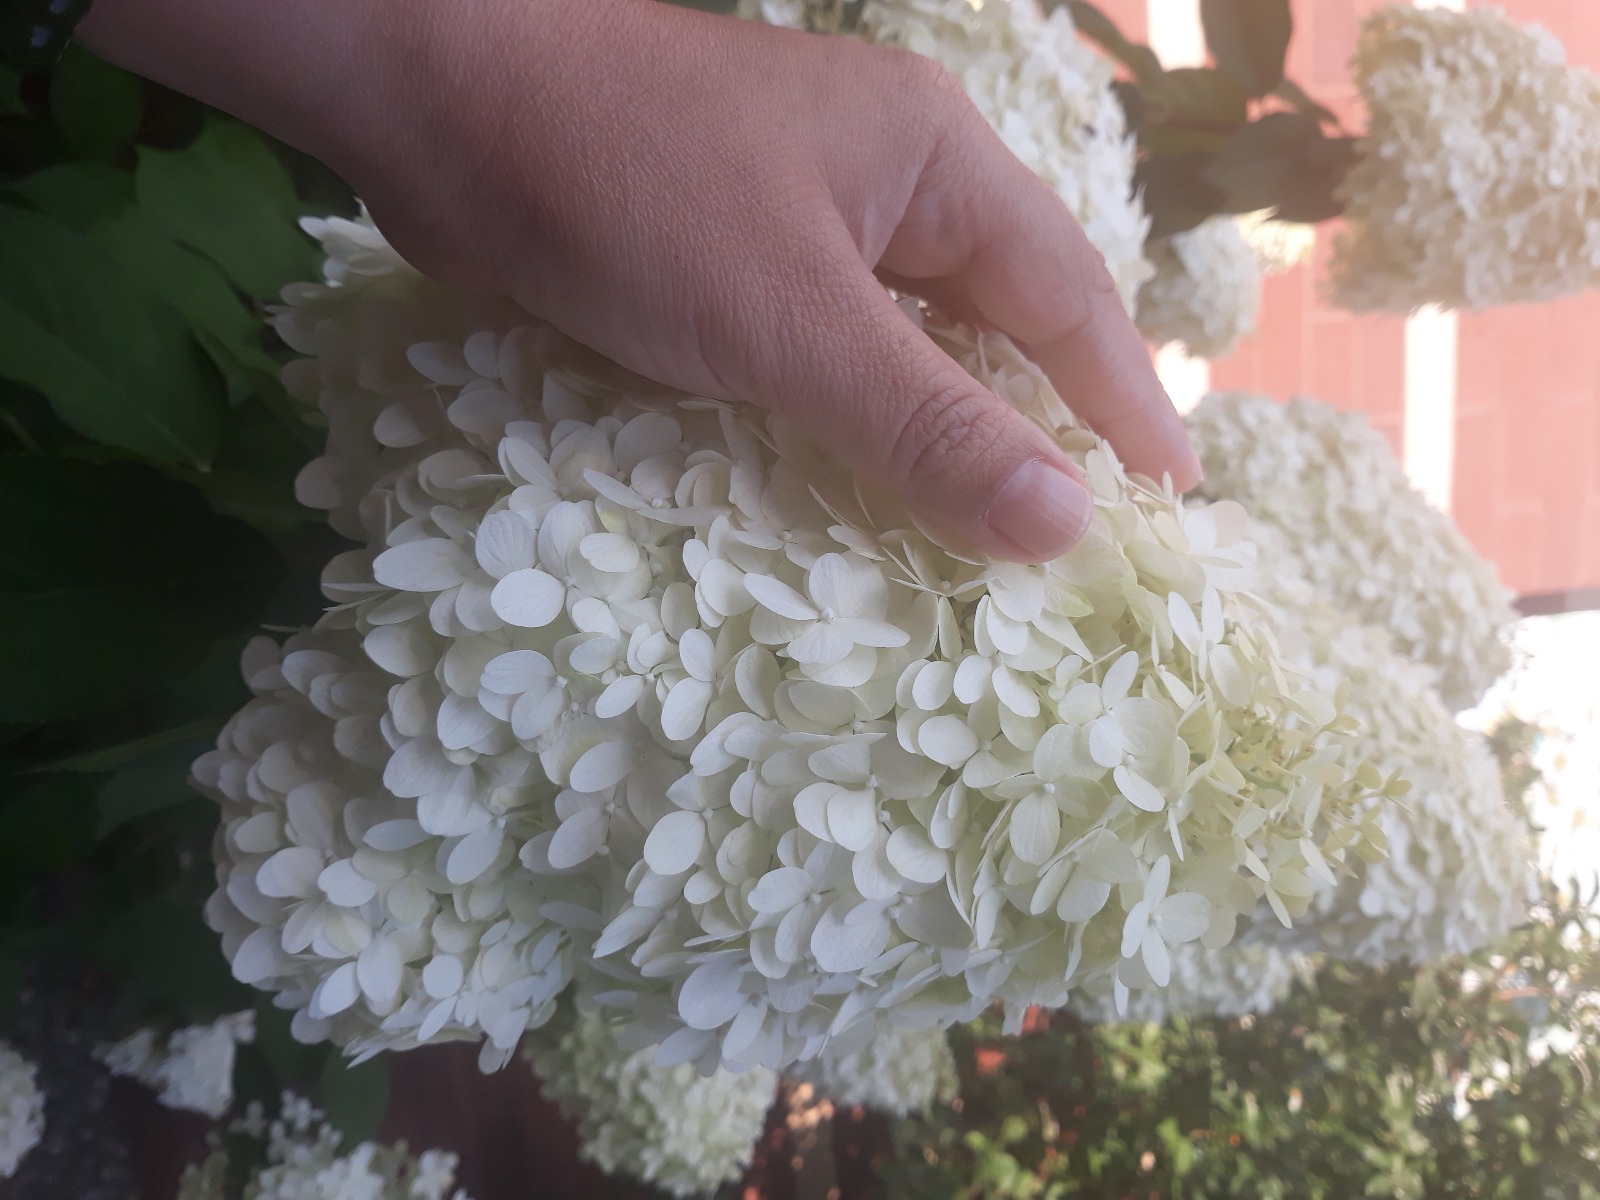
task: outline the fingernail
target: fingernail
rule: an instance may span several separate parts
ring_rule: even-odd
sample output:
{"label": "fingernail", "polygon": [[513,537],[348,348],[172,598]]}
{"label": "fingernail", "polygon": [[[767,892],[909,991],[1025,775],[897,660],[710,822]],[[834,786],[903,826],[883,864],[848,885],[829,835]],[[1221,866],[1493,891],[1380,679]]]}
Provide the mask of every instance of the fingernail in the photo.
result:
{"label": "fingernail", "polygon": [[1082,484],[1043,459],[1032,459],[1020,466],[996,494],[985,514],[985,522],[989,529],[1035,561],[1043,561],[1060,555],[1082,538],[1089,525],[1093,507],[1092,497]]}

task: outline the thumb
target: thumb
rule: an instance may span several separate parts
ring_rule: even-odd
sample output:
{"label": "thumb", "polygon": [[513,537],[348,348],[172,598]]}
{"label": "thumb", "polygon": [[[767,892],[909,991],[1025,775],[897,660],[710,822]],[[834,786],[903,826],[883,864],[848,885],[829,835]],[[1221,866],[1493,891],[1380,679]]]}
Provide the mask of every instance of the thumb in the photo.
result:
{"label": "thumb", "polygon": [[862,473],[898,490],[928,523],[994,558],[1038,563],[1058,556],[1082,538],[1092,516],[1093,500],[1075,466],[1043,430],[982,385],[939,348],[901,310],[850,246],[836,257],[826,303],[809,303],[789,293],[786,327],[803,332],[779,345],[781,392],[763,397],[770,407],[785,414]]}

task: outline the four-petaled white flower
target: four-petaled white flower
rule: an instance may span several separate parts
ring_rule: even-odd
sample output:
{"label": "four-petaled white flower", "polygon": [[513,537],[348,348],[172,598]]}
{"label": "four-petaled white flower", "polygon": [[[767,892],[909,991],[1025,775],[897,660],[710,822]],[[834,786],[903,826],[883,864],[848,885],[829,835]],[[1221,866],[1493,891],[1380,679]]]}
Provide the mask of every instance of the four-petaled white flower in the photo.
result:
{"label": "four-petaled white flower", "polygon": [[1170,977],[1170,946],[1193,941],[1205,933],[1211,921],[1211,905],[1204,895],[1194,892],[1168,893],[1172,869],[1171,858],[1163,854],[1156,862],[1145,879],[1139,899],[1129,909],[1123,926],[1120,950],[1125,959],[1138,957],[1151,980],[1159,987],[1165,987]]}

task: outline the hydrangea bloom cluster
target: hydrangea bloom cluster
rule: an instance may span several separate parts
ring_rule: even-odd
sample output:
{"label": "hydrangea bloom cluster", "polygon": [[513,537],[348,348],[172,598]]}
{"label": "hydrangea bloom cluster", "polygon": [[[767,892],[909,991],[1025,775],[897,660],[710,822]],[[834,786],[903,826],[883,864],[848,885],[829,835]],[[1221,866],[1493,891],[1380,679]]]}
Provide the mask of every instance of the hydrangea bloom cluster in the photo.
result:
{"label": "hydrangea bloom cluster", "polygon": [[1084,1020],[1094,1023],[1161,1023],[1172,1017],[1233,1017],[1270,1012],[1308,970],[1308,959],[1259,942],[1236,942],[1214,951],[1199,945],[1182,946],[1173,956],[1172,981],[1166,989],[1142,991],[1129,997],[1123,1011],[1119,1012],[1110,994],[1075,994],[1069,1007]]}
{"label": "hydrangea bloom cluster", "polygon": [[1363,24],[1354,61],[1355,78],[1370,115],[1357,162],[1341,185],[1346,229],[1335,240],[1331,279],[1337,301],[1354,310],[1408,311],[1425,304],[1470,307],[1549,299],[1600,283],[1600,76],[1567,67],[1561,45],[1544,30],[1516,25],[1497,9],[1474,8],[1471,12],[1392,5],[1370,15]]}
{"label": "hydrangea bloom cluster", "polygon": [[[813,1059],[796,1064],[785,1073],[796,1081],[811,1084],[819,1095],[838,1104],[866,1106],[899,1117],[951,1100],[957,1093],[958,1081],[954,1058],[942,1029],[889,1030],[877,1032],[867,1044],[852,1052],[830,1051]],[[1175,963],[1194,943],[1189,943],[1173,953]]]}
{"label": "hydrangea bloom cluster", "polygon": [[114,1075],[132,1078],[156,1090],[161,1103],[170,1108],[196,1112],[217,1119],[226,1113],[233,1103],[233,1075],[237,1044],[254,1041],[254,1011],[246,1010],[207,1024],[186,1027],[165,1035],[146,1027],[120,1042],[99,1049],[96,1055]]}
{"label": "hydrangea bloom cluster", "polygon": [[1403,653],[1436,669],[1441,696],[1454,711],[1472,706],[1511,664],[1508,630],[1515,617],[1511,594],[1451,521],[1411,486],[1384,438],[1358,413],[1342,413],[1318,401],[1302,398],[1281,405],[1264,396],[1218,393],[1206,398],[1185,420],[1206,472],[1204,494],[1241,502],[1256,519],[1276,529],[1318,595],[1356,619],[1388,629]]}
{"label": "hydrangea bloom cluster", "polygon": [[[231,1134],[265,1143],[265,1165],[253,1171],[242,1187],[241,1200],[471,1200],[464,1191],[454,1189],[457,1156],[448,1152],[428,1151],[413,1157],[402,1142],[391,1147],[367,1141],[341,1155],[341,1134],[323,1122],[323,1115],[303,1098],[284,1092],[280,1114],[268,1122],[259,1104],[252,1103],[245,1116],[229,1125]],[[176,1200],[230,1200],[230,1155],[218,1148],[202,1164],[187,1167],[181,1179]]]}
{"label": "hydrangea bloom cluster", "polygon": [[[1059,193],[1103,256],[1128,311],[1133,312],[1139,286],[1152,272],[1142,249],[1150,221],[1133,186],[1136,146],[1111,86],[1115,67],[1078,37],[1067,8],[1057,4],[1046,17],[1036,0],[866,0],[861,12],[861,29],[874,42],[901,47],[935,60],[952,73],[1010,150]],[[773,24],[805,28],[810,8],[805,0],[743,0],[743,12]]]}
{"label": "hydrangea bloom cluster", "polygon": [[1404,774],[1408,789],[1380,815],[1388,856],[1362,865],[1335,890],[1317,896],[1311,916],[1290,933],[1274,922],[1262,921],[1260,935],[1277,945],[1371,963],[1403,959],[1419,962],[1477,950],[1524,920],[1536,890],[1535,858],[1526,818],[1507,802],[1498,765],[1482,735],[1459,726],[1437,697],[1433,673],[1399,655],[1385,631],[1360,624],[1319,597],[1287,567],[1288,555],[1265,594],[1295,616],[1296,631],[1285,636],[1284,649],[1325,686],[1341,686],[1360,728],[1352,735],[1359,755],[1383,775]]}
{"label": "hydrangea bloom cluster", "polygon": [[627,1048],[619,1043],[615,1025],[596,1013],[583,1013],[557,1038],[544,1033],[527,1041],[523,1053],[539,1079],[542,1091],[578,1123],[579,1155],[609,1174],[626,1174],[677,1195],[706,1195],[745,1173],[778,1087],[778,1077],[761,1066],[736,1075],[723,1070],[704,1076],[683,1062],[667,1067],[657,1066],[653,1048]]}
{"label": "hydrangea bloom cluster", "polygon": [[636,1177],[679,1197],[703,1196],[740,1177],[749,1164],[778,1085],[775,1073],[759,1067],[737,1074],[718,1072],[703,1077],[689,1064],[657,1065],[652,1047],[626,1049],[618,1040],[616,1027],[593,1011],[578,1016],[559,1038],[543,1034],[528,1040],[524,1053],[541,1082],[542,1091],[579,1125],[580,1155],[608,1173]]}
{"label": "hydrangea bloom cluster", "polygon": [[0,1040],[0,1179],[8,1178],[15,1173],[22,1160],[42,1139],[44,1128],[44,1097],[36,1082],[37,1068],[8,1043]]}
{"label": "hydrangea bloom cluster", "polygon": [[1266,275],[1285,273],[1310,260],[1315,248],[1316,230],[1315,225],[1276,219],[1270,209],[1240,215],[1236,219],[1240,231],[1255,253],[1262,273]]}
{"label": "hydrangea bloom cluster", "polygon": [[[969,371],[1047,426],[1086,473],[1098,505],[1088,536],[1066,556],[1042,568],[973,562],[919,532],[895,497],[873,490],[776,416],[643,386],[509,306],[463,297],[404,271],[338,269],[342,286],[293,288],[278,327],[306,357],[285,378],[328,416],[329,452],[302,473],[300,496],[365,545],[331,563],[323,583],[335,605],[317,633],[249,647],[244,670],[257,695],[194,768],[197,782],[222,802],[217,891],[206,909],[240,978],[278,992],[300,1038],[331,1038],[360,1054],[452,1037],[486,1037],[485,1063],[501,1062],[571,980],[674,1062],[778,1068],[891,1027],[947,1026],[990,1005],[1062,1004],[1073,985],[1108,978],[1117,989],[1165,985],[1172,946],[1201,938],[1220,946],[1263,897],[1287,923],[1376,828],[1335,734],[1346,722],[1333,702],[1283,670],[1270,628],[1245,599],[1253,552],[1237,505],[1196,509],[1125,474],[1110,450],[1074,423],[1045,378],[1001,337],[929,330]],[[346,222],[327,226],[367,264],[379,261],[372,231]]]}
{"label": "hydrangea bloom cluster", "polygon": [[1192,357],[1223,358],[1254,328],[1261,298],[1262,268],[1255,250],[1231,216],[1213,216],[1195,228],[1155,242],[1148,253],[1155,272],[1138,293],[1137,325],[1148,341],[1157,344],[1180,342]]}
{"label": "hydrangea bloom cluster", "polygon": [[[388,705],[397,680],[371,662],[353,631],[335,630],[293,636],[281,648],[267,637],[253,640],[244,653],[244,677],[257,696],[226,726],[217,750],[195,763],[195,781],[223,803],[223,823],[216,848],[219,886],[205,909],[240,980],[273,987],[281,1005],[294,1011],[293,1032],[305,1042],[330,1038],[360,1055],[452,1038],[483,1036],[486,1067],[508,1060],[525,1028],[544,1024],[573,975],[570,939],[540,909],[551,893],[515,868],[516,845],[500,837],[485,851],[483,838],[429,833],[418,820],[433,821],[415,798],[395,795],[384,780],[401,729],[437,731],[442,698],[424,696],[424,715],[408,714],[403,695]],[[518,805],[518,831],[524,840],[559,824],[549,805]],[[492,799],[487,788],[462,800],[476,805]]]}

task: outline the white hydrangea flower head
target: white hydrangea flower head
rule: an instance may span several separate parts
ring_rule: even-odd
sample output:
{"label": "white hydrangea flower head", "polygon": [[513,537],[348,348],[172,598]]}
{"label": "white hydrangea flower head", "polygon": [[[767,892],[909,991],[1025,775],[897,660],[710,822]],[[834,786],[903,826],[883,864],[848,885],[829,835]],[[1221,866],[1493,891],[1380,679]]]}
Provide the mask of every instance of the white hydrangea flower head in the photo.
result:
{"label": "white hydrangea flower head", "polygon": [[[454,1189],[457,1155],[432,1149],[414,1157],[403,1143],[390,1146],[366,1141],[341,1155],[341,1135],[323,1121],[323,1114],[302,1098],[284,1092],[280,1114],[268,1122],[259,1104],[252,1104],[246,1115],[230,1125],[230,1133],[265,1141],[265,1164],[252,1172],[243,1186],[240,1200],[471,1200],[463,1190]],[[226,1188],[230,1165],[228,1152],[218,1148],[200,1164],[188,1166],[180,1179],[177,1200],[229,1200]]]}
{"label": "white hydrangea flower head", "polygon": [[558,1038],[546,1032],[529,1039],[523,1053],[540,1079],[542,1091],[579,1125],[580,1156],[610,1174],[630,1175],[680,1197],[703,1196],[740,1177],[749,1164],[776,1092],[777,1078],[772,1071],[757,1067],[738,1074],[719,1072],[704,1077],[688,1064],[657,1065],[654,1047],[628,1048],[619,1042],[617,1027],[594,1010],[578,1015]]}
{"label": "white hydrangea flower head", "polygon": [[1285,273],[1309,261],[1314,253],[1317,233],[1315,225],[1276,219],[1270,209],[1239,215],[1236,219],[1240,231],[1255,253],[1263,276]]}
{"label": "white hydrangea flower head", "polygon": [[[1149,220],[1132,184],[1137,148],[1111,86],[1115,66],[1078,36],[1066,6],[1058,4],[1046,17],[1036,0],[867,0],[861,12],[862,34],[873,42],[901,47],[935,60],[951,73],[1010,150],[1057,191],[1103,256],[1128,312],[1133,312],[1139,287],[1152,271],[1143,251]],[[800,28],[815,24],[805,0],[742,0],[741,12],[772,24]]]}
{"label": "white hydrangea flower head", "polygon": [[1261,298],[1262,268],[1256,251],[1232,217],[1216,215],[1192,229],[1155,242],[1148,251],[1155,274],[1138,291],[1137,325],[1148,341],[1160,345],[1178,341],[1192,357],[1212,359],[1226,357],[1246,334],[1254,330]]}
{"label": "white hydrangea flower head", "polygon": [[666,393],[569,344],[513,306],[463,297],[401,269],[291,290],[278,326],[305,358],[285,378],[328,416],[329,452],[302,473],[299,493],[365,546],[330,563],[323,586],[335,604],[316,633],[249,647],[244,671],[256,694],[193,772],[224,809],[216,850],[219,887],[206,910],[240,978],[277,992],[301,1038],[329,1038],[359,1054],[453,1037],[485,1037],[485,1064],[503,1062],[524,1030],[544,1024],[569,981],[675,1063],[777,1069],[890,1028],[947,1027],[1000,999],[1016,1014],[1099,978],[1125,989],[1166,984],[1170,946],[1201,938],[1220,946],[1264,897],[1288,922],[1367,836],[1364,792],[1334,735],[1346,718],[1282,666],[1269,624],[1248,596],[1254,549],[1237,505],[1197,509],[1125,473],[1109,449],[1073,421],[1043,375],[1003,338],[951,327],[928,330],[968,371],[1040,421],[1084,470],[1097,502],[1088,536],[1064,558],[1040,567],[970,561],[919,532],[897,498],[860,481],[786,422],[760,410]]}
{"label": "white hydrangea flower head", "polygon": [[1426,304],[1468,308],[1548,299],[1600,284],[1600,76],[1567,67],[1561,45],[1541,28],[1520,26],[1495,7],[1460,11],[1393,5],[1372,13],[1362,25],[1353,67],[1370,120],[1356,163],[1341,185],[1345,229],[1335,238],[1331,280],[1335,299],[1348,309],[1406,312]]}
{"label": "white hydrangea flower head", "polygon": [[95,1055],[115,1075],[134,1079],[157,1091],[160,1102],[170,1108],[200,1113],[215,1119],[225,1114],[233,1103],[233,1075],[237,1045],[254,1042],[254,1010],[245,1010],[206,1024],[189,1026],[165,1035],[146,1027],[118,1043],[98,1048]]}
{"label": "white hydrangea flower head", "polygon": [[278,991],[278,1003],[294,1010],[293,1032],[305,1042],[330,1038],[358,1055],[457,1038],[485,1037],[484,1065],[504,1063],[526,1027],[544,1024],[573,975],[569,939],[539,908],[548,897],[534,879],[512,870],[517,844],[500,832],[506,824],[522,842],[558,824],[545,805],[516,805],[489,786],[461,798],[476,806],[510,811],[466,833],[429,832],[419,823],[417,799],[398,797],[384,786],[393,743],[437,727],[443,697],[419,695],[420,705],[398,695],[394,677],[372,665],[352,630],[292,636],[281,648],[263,636],[244,652],[244,677],[257,695],[223,730],[218,748],[195,763],[194,782],[221,802],[223,818],[215,849],[219,887],[205,910],[239,979]]}
{"label": "white hydrangea flower head", "polygon": [[[892,1028],[876,1032],[865,1045],[850,1052],[833,1048],[813,1059],[796,1064],[784,1073],[795,1081],[811,1084],[820,1096],[844,1105],[860,1105],[901,1117],[953,1099],[958,1089],[957,1068],[945,1034],[941,1029],[900,1030]],[[1175,962],[1188,948],[1187,944],[1173,953]]]}
{"label": "white hydrangea flower head", "polygon": [[1472,706],[1511,664],[1509,630],[1516,617],[1511,594],[1446,514],[1432,507],[1408,480],[1385,439],[1358,413],[1343,413],[1309,397],[1278,404],[1265,396],[1220,392],[1207,397],[1185,420],[1206,474],[1202,493],[1242,503],[1256,520],[1274,528],[1318,595],[1358,620],[1388,629],[1404,654],[1435,669],[1442,698],[1455,712]]}
{"label": "white hydrangea flower head", "polygon": [[1342,689],[1344,708],[1358,720],[1353,749],[1378,775],[1403,776],[1409,788],[1377,814],[1388,853],[1382,860],[1359,864],[1355,873],[1313,901],[1312,914],[1291,932],[1263,919],[1260,935],[1275,945],[1373,964],[1403,959],[1418,963],[1478,950],[1524,920],[1537,891],[1536,857],[1527,819],[1508,803],[1497,762],[1483,736],[1459,725],[1439,699],[1433,672],[1399,655],[1386,631],[1361,624],[1321,597],[1295,573],[1287,553],[1273,555],[1283,566],[1263,592],[1272,602],[1295,615],[1295,630],[1284,633],[1283,648],[1322,685]]}
{"label": "white hydrangea flower head", "polygon": [[1172,981],[1166,989],[1149,989],[1131,995],[1120,1013],[1111,994],[1075,993],[1068,1007],[1077,1015],[1090,1023],[1161,1023],[1172,1017],[1233,1017],[1271,1012],[1297,981],[1309,975],[1309,959],[1259,942],[1235,942],[1214,951],[1195,942],[1176,949],[1172,961]]}
{"label": "white hydrangea flower head", "polygon": [[0,1180],[15,1174],[22,1160],[42,1140],[45,1123],[44,1097],[37,1084],[37,1068],[8,1042],[0,1041]]}

